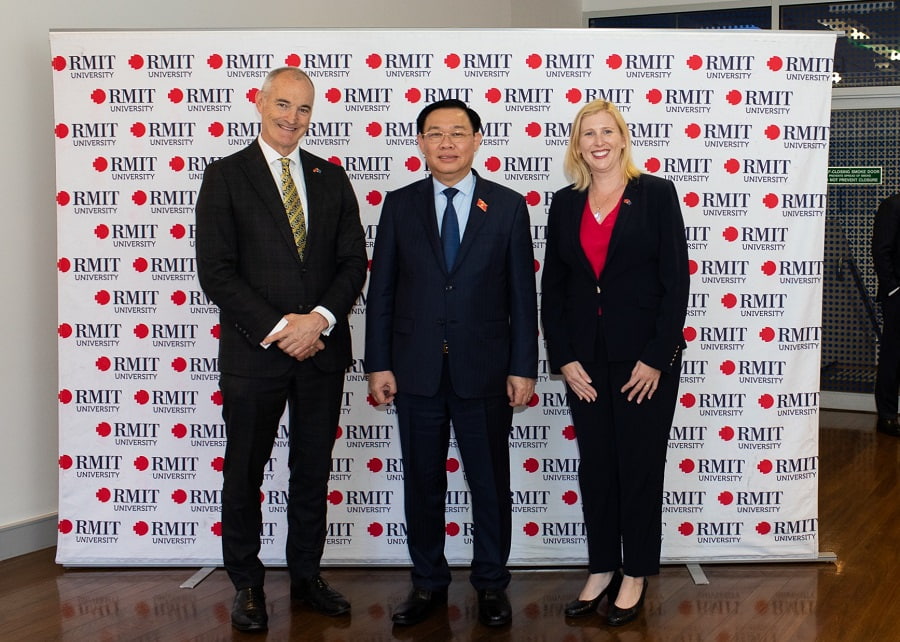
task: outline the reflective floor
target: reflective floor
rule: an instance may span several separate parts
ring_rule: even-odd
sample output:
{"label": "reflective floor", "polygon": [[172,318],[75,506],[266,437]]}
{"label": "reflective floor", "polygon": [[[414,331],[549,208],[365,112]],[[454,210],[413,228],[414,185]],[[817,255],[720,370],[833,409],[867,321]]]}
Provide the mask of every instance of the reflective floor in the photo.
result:
{"label": "reflective floor", "polygon": [[650,585],[643,613],[632,623],[614,630],[604,623],[605,602],[597,615],[580,620],[565,620],[563,605],[578,594],[585,574],[584,569],[516,570],[509,591],[514,611],[513,625],[494,631],[478,624],[476,598],[463,569],[456,570],[447,608],[420,625],[403,629],[391,627],[390,611],[407,596],[408,572],[402,569],[327,569],[324,576],[353,603],[352,617],[327,618],[290,604],[287,571],[270,570],[266,586],[270,624],[268,635],[244,635],[231,630],[229,614],[233,591],[224,572],[219,569],[193,589],[179,589],[194,569],[110,570],[64,570],[54,564],[52,548],[0,563],[1,640],[223,640],[242,639],[352,641],[413,640],[504,640],[523,641],[636,640],[740,642],[813,640],[834,641],[900,640],[900,583],[895,578],[900,546],[900,440],[874,433],[872,415],[824,412],[821,420],[819,550],[836,553],[837,561],[781,564],[702,565],[709,584],[695,584],[685,565],[666,565]]}

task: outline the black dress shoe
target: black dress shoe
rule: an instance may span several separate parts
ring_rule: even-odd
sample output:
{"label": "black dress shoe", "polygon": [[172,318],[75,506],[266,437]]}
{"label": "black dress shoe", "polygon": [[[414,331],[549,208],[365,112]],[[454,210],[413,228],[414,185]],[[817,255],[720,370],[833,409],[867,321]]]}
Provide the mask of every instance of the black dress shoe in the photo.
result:
{"label": "black dress shoe", "polygon": [[478,590],[478,614],[480,622],[485,625],[493,627],[498,626],[502,626],[510,623],[512,618],[511,606],[504,589],[499,589],[495,590]]}
{"label": "black dress shoe", "polygon": [[330,587],[320,575],[312,576],[291,584],[291,599],[303,603],[318,612],[330,616],[338,616],[350,612],[350,603],[337,591]]}
{"label": "black dress shoe", "polygon": [[406,601],[400,604],[392,614],[392,620],[395,625],[402,626],[410,626],[426,620],[438,607],[447,603],[447,592],[443,590],[434,591],[420,588],[413,588]]}
{"label": "black dress shoe", "polygon": [[900,437],[900,423],[896,416],[879,416],[876,425],[876,430],[881,433],[896,437]]}
{"label": "black dress shoe", "polygon": [[622,576],[620,572],[616,570],[604,590],[591,600],[586,601],[578,599],[572,601],[566,604],[564,611],[565,616],[574,618],[587,616],[595,612],[600,602],[604,597],[608,596],[611,605],[614,601],[622,581]]}
{"label": "black dress shoe", "polygon": [[264,591],[262,587],[251,587],[238,590],[234,600],[231,616],[231,620],[233,627],[241,631],[250,632],[263,632],[267,630],[267,616]]}
{"label": "black dress shoe", "polygon": [[627,608],[623,608],[616,606],[614,602],[610,607],[607,618],[607,621],[610,626],[621,626],[635,619],[641,611],[648,585],[648,580],[644,577],[641,593],[637,602],[634,606]]}

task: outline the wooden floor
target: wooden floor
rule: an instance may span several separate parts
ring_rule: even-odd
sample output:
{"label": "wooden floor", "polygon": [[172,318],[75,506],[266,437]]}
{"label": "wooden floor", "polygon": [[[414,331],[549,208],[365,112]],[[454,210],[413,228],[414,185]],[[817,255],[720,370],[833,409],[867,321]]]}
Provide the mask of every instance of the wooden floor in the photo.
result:
{"label": "wooden floor", "polygon": [[593,640],[700,642],[869,641],[900,640],[900,583],[895,576],[900,565],[900,439],[874,433],[872,414],[823,412],[821,419],[819,549],[836,553],[837,563],[702,565],[710,584],[696,585],[685,566],[664,566],[660,576],[651,581],[644,612],[634,623],[611,630],[600,616],[568,621],[562,616],[563,605],[579,593],[585,570],[515,571],[509,591],[515,614],[511,627],[495,631],[478,625],[476,600],[463,571],[455,572],[446,613],[412,628],[392,629],[389,613],[408,591],[408,571],[399,569],[328,569],[323,575],[352,601],[352,618],[326,618],[290,604],[286,570],[270,570],[266,586],[270,618],[269,635],[247,635],[231,630],[229,614],[233,591],[223,570],[218,570],[192,590],[178,588],[192,570],[65,570],[54,564],[54,548],[0,562],[0,640],[143,641],[295,640],[379,642],[389,640],[509,640],[517,642],[571,642]]}

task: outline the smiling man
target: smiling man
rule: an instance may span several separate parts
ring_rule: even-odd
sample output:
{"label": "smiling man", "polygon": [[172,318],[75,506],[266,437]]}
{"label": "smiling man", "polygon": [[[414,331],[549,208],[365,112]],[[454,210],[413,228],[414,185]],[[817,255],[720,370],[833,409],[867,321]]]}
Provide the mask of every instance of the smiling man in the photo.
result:
{"label": "smiling man", "polygon": [[370,393],[379,404],[396,403],[404,471],[405,510],[408,546],[413,565],[411,594],[391,615],[396,626],[416,625],[446,603],[450,572],[444,553],[446,476],[445,467],[452,424],[472,496],[474,542],[470,581],[478,593],[479,619],[488,627],[509,624],[513,613],[505,591],[511,577],[506,567],[511,542],[511,509],[508,441],[513,407],[526,404],[532,397],[537,370],[537,324],[534,266],[529,217],[523,197],[512,190],[481,178],[471,168],[482,138],[479,115],[459,100],[447,100],[427,105],[417,117],[418,144],[432,176],[387,194],[380,218],[367,300],[366,362]]}
{"label": "smiling man", "polygon": [[268,619],[263,589],[265,569],[259,558],[262,519],[260,497],[263,476],[285,406],[289,412],[289,488],[286,557],[291,580],[291,598],[329,616],[349,613],[350,603],[324,581],[318,572],[326,535],[326,494],[346,368],[352,361],[350,331],[347,316],[366,279],[367,257],[356,197],[343,169],[298,148],[311,120],[315,91],[310,78],[300,69],[286,67],[270,71],[255,99],[261,122],[259,139],[246,148],[207,166],[196,204],[196,243],[198,278],[205,293],[220,309],[219,371],[227,438],[222,493],[222,540],[224,565],[237,591],[231,615],[233,627],[243,631],[266,631]]}

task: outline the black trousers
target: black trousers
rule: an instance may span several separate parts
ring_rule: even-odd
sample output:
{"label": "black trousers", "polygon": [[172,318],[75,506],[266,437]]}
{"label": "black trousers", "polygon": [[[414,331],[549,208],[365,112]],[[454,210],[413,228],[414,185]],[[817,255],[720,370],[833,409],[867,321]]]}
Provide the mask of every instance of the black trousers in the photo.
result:
{"label": "black trousers", "polygon": [[287,403],[289,410],[289,453],[287,462],[273,462],[273,468],[283,469],[285,463],[290,472],[288,490],[286,558],[292,582],[318,574],[326,533],[327,490],[331,469],[331,455],[339,419],[344,377],[344,372],[322,373],[309,361],[295,363],[290,376],[277,378],[248,378],[222,374],[219,385],[223,395],[223,417],[226,425],[227,441],[223,474],[222,509],[222,541],[224,565],[236,589],[264,585],[265,568],[259,558],[262,517],[260,493],[264,473],[269,462],[280,419]]}
{"label": "black trousers", "polygon": [[588,363],[582,363],[598,393],[598,399],[591,403],[581,401],[569,388],[568,396],[580,454],[579,478],[588,544],[589,571],[594,574],[622,568],[627,575],[638,577],[658,574],[661,548],[661,516],[664,475],[668,438],[674,413],[680,374],[680,359],[673,373],[662,373],[654,397],[639,404],[627,401],[627,395],[619,391],[630,377],[636,362],[609,362],[605,360],[606,344],[602,323],[598,321],[596,358]]}
{"label": "black trousers", "polygon": [[898,410],[898,392],[900,392],[900,291],[882,301],[883,325],[882,338],[880,344],[875,386],[874,393],[878,416],[893,418],[897,416]]}
{"label": "black trousers", "polygon": [[450,435],[451,421],[471,494],[471,504],[474,529],[470,582],[477,590],[506,588],[511,578],[506,566],[511,547],[511,513],[509,439],[512,411],[506,396],[470,399],[463,399],[455,395],[445,366],[439,392],[434,398],[398,393],[395,401],[404,467],[404,497],[408,547],[413,565],[411,574],[413,587],[443,591],[451,581],[450,570],[444,554],[445,536],[445,503],[447,488],[446,464]]}

